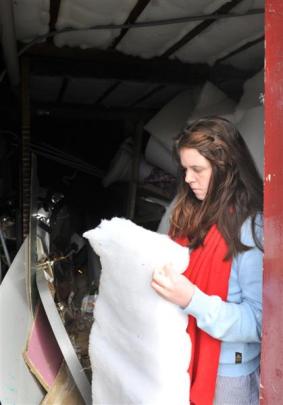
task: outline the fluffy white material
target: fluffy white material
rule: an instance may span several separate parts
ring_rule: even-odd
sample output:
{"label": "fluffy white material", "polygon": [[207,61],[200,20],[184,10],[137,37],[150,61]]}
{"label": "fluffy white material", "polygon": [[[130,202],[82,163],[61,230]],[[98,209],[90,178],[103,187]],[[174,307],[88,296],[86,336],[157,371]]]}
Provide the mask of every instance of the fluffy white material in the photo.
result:
{"label": "fluffy white material", "polygon": [[264,70],[262,70],[245,82],[243,88],[243,94],[238,104],[234,113],[234,122],[237,123],[242,119],[246,111],[251,108],[260,106],[261,102],[260,98],[264,91]]}
{"label": "fluffy white material", "polygon": [[[133,138],[126,138],[124,142],[121,145],[111,162],[109,170],[105,176],[102,181],[105,188],[111,184],[118,181],[130,181],[132,178],[133,156]],[[144,159],[141,155],[139,166],[138,177],[138,181],[144,181],[147,176],[149,176],[153,167],[148,163]]]}
{"label": "fluffy white material", "polygon": [[262,177],[264,173],[264,111],[263,106],[258,106],[253,108],[248,109],[244,114],[241,120],[237,125],[240,132],[245,140],[254,159],[257,167]]}
{"label": "fluffy white material", "polygon": [[61,0],[59,13],[56,28],[59,29],[67,27],[86,28],[96,25],[109,23],[118,24],[123,23],[127,17],[129,13],[136,3],[136,0],[121,0],[118,8],[114,9],[115,3],[114,1],[97,0]]}
{"label": "fluffy white material", "polygon": [[[149,58],[158,55],[162,55],[168,48],[174,44],[181,38],[199,24],[199,20],[180,24],[172,24],[165,26],[148,27],[144,30],[140,29],[130,30],[127,34],[126,38],[122,40],[117,49],[125,53],[137,55],[145,58]],[[136,21],[141,22],[172,18],[182,17],[191,15],[192,16],[204,14],[209,14],[225,3],[225,0],[212,0],[208,1],[204,0],[193,1],[183,0],[158,0],[150,2]]]}
{"label": "fluffy white material", "polygon": [[[175,57],[183,61],[191,62],[207,62],[212,66],[216,60],[229,54],[232,50],[237,49],[248,42],[257,38],[263,34],[264,26],[264,14],[256,14],[254,15],[246,15],[240,18],[242,19],[236,18],[220,19],[208,27],[202,33],[202,34],[195,37],[175,53]],[[245,10],[250,9],[248,2],[245,2],[247,7],[242,7],[241,13]],[[240,10],[236,11],[236,7],[232,12],[240,12]]]}
{"label": "fluffy white material", "polygon": [[189,378],[187,371],[190,358],[190,341],[186,331],[187,317],[179,307],[160,297],[151,287],[152,270],[170,262],[176,272],[181,273],[186,269],[189,259],[189,250],[177,244],[168,237],[145,229],[126,219],[114,218],[110,220],[103,220],[99,227],[83,234],[100,257],[102,266],[99,293],[94,312],[95,320],[91,331],[89,351],[93,372],[92,390],[94,404],[121,405],[132,404],[155,405],[173,404],[187,405],[189,398]]}
{"label": "fluffy white material", "polygon": [[168,234],[170,229],[170,220],[172,211],[175,203],[176,203],[176,199],[174,198],[167,207],[164,213],[158,226],[157,232],[163,234]]}
{"label": "fluffy white material", "polygon": [[35,37],[46,34],[49,30],[49,24],[50,16],[49,12],[50,8],[50,0],[43,0],[39,1],[31,0],[19,0],[13,2],[14,11],[15,27],[16,35],[17,39],[26,42],[31,41]]}
{"label": "fluffy white material", "polygon": [[[137,0],[120,0],[118,4],[113,0],[61,0],[56,25],[56,29],[71,27],[82,30],[78,32],[72,32],[56,35],[54,39],[56,46],[68,46],[86,48],[97,48],[106,49],[120,33],[121,29],[109,29],[92,31],[87,28],[95,25],[118,24],[124,23],[137,3]],[[213,64],[216,60],[242,45],[264,34],[264,13],[254,15],[244,15],[240,18],[219,19],[199,35],[194,38],[171,55],[172,60],[176,58],[184,62],[203,62]],[[173,45],[198,25],[201,21],[193,21],[184,23],[172,24],[134,29],[130,29],[118,45],[117,50],[127,54],[148,58],[161,55]],[[227,2],[227,0],[156,0],[150,2],[136,20],[142,22],[190,16],[210,14]],[[50,0],[18,0],[13,2],[15,14],[15,20],[17,39],[26,41],[49,31],[50,11]],[[247,53],[242,52],[229,58],[228,62],[239,68],[248,70],[258,64],[261,68],[264,57],[264,45],[263,40],[261,44],[248,48]],[[264,8],[264,0],[246,0],[234,8],[233,12],[244,12],[251,9]]]}
{"label": "fluffy white material", "polygon": [[211,82],[207,81],[203,87],[199,95],[197,103],[193,111],[190,115],[187,121],[189,123],[193,122],[194,120],[205,116],[214,115],[226,116],[227,114],[231,114],[235,108],[235,102],[231,99],[221,90],[213,84]]}
{"label": "fluffy white material", "polygon": [[166,171],[166,172],[176,175],[176,163],[173,159],[172,154],[173,141],[175,136],[182,130],[188,117],[192,110],[194,104],[197,100],[196,90],[190,90],[192,89],[181,92],[169,102],[145,125],[145,129],[152,135],[148,142],[145,155],[148,162],[150,162]]}
{"label": "fluffy white material", "polygon": [[62,0],[60,6],[58,18],[56,25],[56,29],[60,29],[68,27],[72,27],[83,30],[79,32],[72,32],[56,35],[55,39],[55,44],[60,47],[65,45],[72,46],[79,46],[83,49],[87,48],[96,47],[105,49],[109,46],[115,37],[119,35],[120,30],[108,29],[91,31],[86,28],[104,24],[120,24],[124,22],[137,0],[121,0],[117,8],[114,1],[95,0]]}

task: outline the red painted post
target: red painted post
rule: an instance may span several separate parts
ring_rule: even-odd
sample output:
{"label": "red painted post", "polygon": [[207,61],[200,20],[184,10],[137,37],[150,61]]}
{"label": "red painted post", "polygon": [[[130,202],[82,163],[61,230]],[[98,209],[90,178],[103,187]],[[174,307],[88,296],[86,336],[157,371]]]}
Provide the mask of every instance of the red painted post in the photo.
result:
{"label": "red painted post", "polygon": [[261,404],[272,405],[283,404],[283,0],[265,0],[265,34],[266,46],[265,81],[265,148],[264,201],[264,245],[265,249],[264,262],[263,313],[263,337],[261,367]]}

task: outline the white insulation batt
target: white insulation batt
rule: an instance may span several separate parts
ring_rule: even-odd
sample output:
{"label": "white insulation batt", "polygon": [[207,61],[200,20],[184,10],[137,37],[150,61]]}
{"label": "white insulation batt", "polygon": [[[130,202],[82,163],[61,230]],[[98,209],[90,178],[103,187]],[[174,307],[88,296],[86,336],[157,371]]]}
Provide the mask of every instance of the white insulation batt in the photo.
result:
{"label": "white insulation batt", "polygon": [[[47,34],[49,30],[50,12],[50,0],[43,0],[39,1],[33,0],[18,0],[12,2],[14,14],[15,24],[15,30],[16,38],[21,41],[28,42],[32,40],[36,37]],[[1,15],[0,18],[1,21]]]}
{"label": "white insulation batt", "polygon": [[147,161],[152,164],[175,176],[177,172],[177,164],[173,157],[173,147],[174,141],[181,130],[185,127],[187,123],[191,122],[196,119],[208,115],[225,115],[232,114],[235,108],[235,102],[228,97],[223,92],[210,82],[206,82],[196,95],[196,91],[186,91],[178,95],[166,105],[146,124],[145,128],[151,135],[146,147],[145,156]]}
{"label": "white insulation batt", "polygon": [[[114,0],[60,0],[56,27],[57,31],[67,28],[71,28],[75,30],[59,34],[54,37],[55,45],[59,47],[66,46],[86,48],[96,48],[105,49],[110,46],[113,40],[119,36],[121,29],[114,29],[112,25],[123,24],[139,2],[135,0],[122,0],[118,2]],[[264,33],[264,13],[250,15],[246,12],[255,9],[264,8],[264,0],[245,0],[233,8],[232,13],[243,13],[243,16],[218,20],[171,55],[170,58],[192,63],[197,62],[204,62],[213,65],[215,61],[243,45],[261,37]],[[131,28],[118,44],[117,50],[123,53],[146,58],[160,56],[187,34],[199,25],[200,21],[188,21],[183,23],[151,26],[144,28]],[[138,17],[136,21],[140,23],[190,16],[195,16],[211,14],[225,4],[228,0],[151,0]],[[50,0],[19,0],[13,1],[17,39],[23,41],[28,41],[45,34],[49,31],[50,14]],[[262,63],[264,56],[264,48],[263,43],[248,48],[248,56],[244,59],[237,55],[229,59],[235,67],[248,69]],[[110,25],[108,28],[92,30],[89,27],[96,27]]]}
{"label": "white insulation batt", "polygon": [[146,125],[145,128],[151,135],[146,147],[145,156],[146,160],[151,164],[158,167],[171,174],[176,176],[177,168],[177,164],[173,157],[173,145],[176,137],[183,127],[198,118],[210,115],[220,115],[229,119],[237,126],[245,139],[255,160],[257,166],[261,174],[263,174],[263,129],[264,125],[263,108],[261,104],[261,99],[264,89],[264,71],[260,70],[257,74],[245,82],[243,89],[243,95],[237,105],[219,89],[210,82],[206,82],[197,95],[192,91],[186,91],[181,93],[164,106]]}
{"label": "white insulation batt", "polygon": [[171,303],[160,297],[151,287],[152,271],[170,262],[176,272],[181,273],[186,269],[189,259],[188,249],[180,246],[168,237],[145,229],[124,218],[113,218],[109,220],[103,220],[97,228],[84,233],[96,253],[100,256],[102,268],[98,297],[94,311],[94,322],[90,337],[89,350],[93,373],[92,388],[94,404],[123,405],[129,404],[158,405],[172,404],[187,405],[189,400],[189,377],[187,371],[190,359],[190,341],[186,332],[187,317],[178,306]]}

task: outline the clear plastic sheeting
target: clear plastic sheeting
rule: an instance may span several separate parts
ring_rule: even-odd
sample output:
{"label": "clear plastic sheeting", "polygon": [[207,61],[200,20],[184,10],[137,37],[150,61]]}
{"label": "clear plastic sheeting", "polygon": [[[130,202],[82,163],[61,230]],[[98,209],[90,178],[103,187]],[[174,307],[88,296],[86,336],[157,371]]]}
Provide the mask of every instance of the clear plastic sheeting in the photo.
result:
{"label": "clear plastic sheeting", "polygon": [[103,220],[98,227],[83,234],[100,257],[102,268],[99,291],[94,311],[95,318],[90,337],[90,356],[93,372],[92,389],[93,403],[118,405],[123,404],[161,405],[169,404],[187,405],[189,400],[189,377],[187,371],[190,359],[190,341],[186,332],[187,317],[179,307],[160,297],[151,287],[152,271],[168,263],[172,263],[175,271],[181,273],[186,269],[189,259],[188,249],[179,245],[166,236],[145,229],[128,220],[116,217],[111,220]]}

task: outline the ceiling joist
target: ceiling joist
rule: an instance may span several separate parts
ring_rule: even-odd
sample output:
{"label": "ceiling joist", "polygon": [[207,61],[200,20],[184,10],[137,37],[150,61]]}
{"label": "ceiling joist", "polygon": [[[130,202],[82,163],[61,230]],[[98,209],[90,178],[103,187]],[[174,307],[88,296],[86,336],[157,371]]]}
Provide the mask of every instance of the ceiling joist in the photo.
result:
{"label": "ceiling joist", "polygon": [[117,89],[121,82],[119,81],[116,82],[108,87],[103,93],[96,101],[95,103],[96,105],[101,104],[103,103],[103,99],[104,100],[113,92]]}
{"label": "ceiling joist", "polygon": [[[151,0],[139,0],[129,15],[125,22],[125,24],[131,24],[135,23],[140,14],[141,14]],[[110,48],[114,49],[126,34],[128,32],[129,28],[125,28],[123,29],[122,29],[118,37],[115,38]]]}
{"label": "ceiling joist", "polygon": [[95,106],[67,103],[69,104],[45,103],[37,103],[33,102],[31,105],[31,111],[32,115],[39,118],[52,117],[59,120],[63,120],[67,119],[68,121],[80,119],[93,121],[96,120],[138,120],[142,119],[146,120],[153,116],[157,112],[156,109],[144,108],[134,108],[130,107],[126,108],[122,108],[114,107],[108,108],[101,106]]}
{"label": "ceiling joist", "polygon": [[62,84],[59,91],[56,102],[61,103],[63,99],[67,88],[69,83],[69,78],[65,76],[64,77],[62,81]]}
{"label": "ceiling joist", "polygon": [[49,24],[50,30],[51,31],[55,30],[55,28],[59,12],[61,0],[50,0],[50,8],[49,6],[50,14],[50,20]]}
{"label": "ceiling joist", "polygon": [[158,85],[158,86],[151,90],[147,93],[141,97],[136,100],[131,106],[132,107],[134,107],[141,103],[147,99],[149,99],[152,95],[156,94],[166,87],[163,85]]}
{"label": "ceiling joist", "polygon": [[176,84],[187,85],[203,83],[208,77],[209,65],[200,63],[196,64],[183,63],[177,60],[168,60],[164,58],[158,57],[150,59],[143,59],[138,57],[126,55],[116,51],[106,51],[91,49],[85,50],[66,47],[59,48],[47,43],[34,46],[28,50],[27,55],[31,60],[31,67],[32,73],[37,75],[60,76],[83,77],[133,81],[162,84]]}
{"label": "ceiling joist", "polygon": [[227,54],[223,57],[218,59],[215,63],[216,64],[220,63],[241,52],[259,43],[264,41],[265,36],[263,34],[262,36],[254,40],[250,41],[236,49],[231,52]]}

